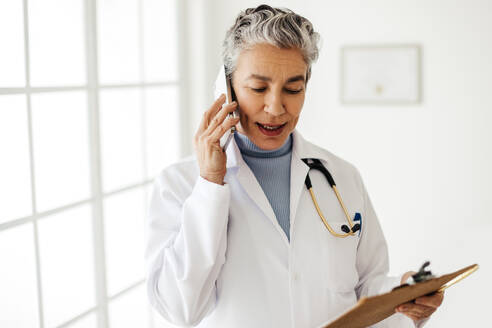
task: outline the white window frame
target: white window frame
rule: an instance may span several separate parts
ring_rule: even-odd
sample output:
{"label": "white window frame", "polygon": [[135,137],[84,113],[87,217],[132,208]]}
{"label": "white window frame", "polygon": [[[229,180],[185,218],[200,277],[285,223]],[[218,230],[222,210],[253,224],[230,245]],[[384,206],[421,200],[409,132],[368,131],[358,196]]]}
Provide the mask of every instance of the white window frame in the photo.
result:
{"label": "white window frame", "polygon": [[[142,90],[149,87],[158,87],[174,86],[178,87],[179,93],[180,151],[181,157],[191,151],[188,138],[190,126],[189,121],[191,114],[189,108],[190,101],[183,90],[186,83],[188,54],[185,41],[187,36],[186,21],[187,1],[176,0],[177,8],[176,12],[178,25],[178,79],[174,81],[109,85],[100,84],[98,79],[97,16],[97,0],[79,0],[84,2],[84,19],[86,62],[86,84],[77,86],[31,87],[30,80],[30,68],[28,0],[23,0],[25,68],[25,88],[0,88],[0,97],[4,95],[21,94],[26,96],[30,170],[31,180],[32,215],[7,221],[0,224],[0,232],[8,230],[24,224],[33,224],[33,233],[37,288],[39,327],[44,328],[43,293],[41,282],[41,274],[38,229],[38,221],[57,213],[86,204],[92,205],[92,215],[96,302],[96,306],[85,311],[58,326],[58,328],[67,327],[92,313],[96,314],[98,328],[109,328],[108,311],[108,304],[144,283],[143,279],[112,296],[108,298],[106,278],[106,263],[104,242],[103,207],[103,200],[107,197],[129,190],[146,187],[153,179],[147,180],[109,192],[103,192],[102,181],[101,151],[99,94],[101,90],[119,88],[138,88]],[[87,199],[82,200],[43,212],[37,212],[33,147],[31,95],[36,93],[73,91],[75,90],[86,91],[88,99],[87,107],[89,120],[90,164],[91,196]],[[143,0],[139,0],[139,13],[140,61],[140,81],[143,81],[144,74],[143,49],[142,43],[143,31]],[[145,126],[142,126],[142,143],[144,176],[146,176],[145,135]],[[142,115],[145,119],[145,107],[141,96]]]}

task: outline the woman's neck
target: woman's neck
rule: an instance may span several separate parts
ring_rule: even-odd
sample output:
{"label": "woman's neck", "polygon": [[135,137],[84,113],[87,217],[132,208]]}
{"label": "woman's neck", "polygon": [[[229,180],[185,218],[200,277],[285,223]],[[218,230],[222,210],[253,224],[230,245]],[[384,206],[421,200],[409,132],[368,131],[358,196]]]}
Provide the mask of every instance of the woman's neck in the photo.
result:
{"label": "woman's neck", "polygon": [[292,148],[292,134],[290,134],[284,144],[280,147],[276,149],[272,150],[264,150],[260,148],[256,145],[245,135],[236,132],[234,135],[235,140],[242,154],[249,156],[255,157],[266,158],[270,158],[279,157],[291,152]]}

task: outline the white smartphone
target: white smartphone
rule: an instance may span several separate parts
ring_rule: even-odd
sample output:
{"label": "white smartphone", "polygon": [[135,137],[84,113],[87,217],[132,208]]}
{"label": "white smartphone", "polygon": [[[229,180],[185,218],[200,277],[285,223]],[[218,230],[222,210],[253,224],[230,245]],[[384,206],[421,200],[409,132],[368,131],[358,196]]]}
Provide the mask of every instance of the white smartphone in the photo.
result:
{"label": "white smartphone", "polygon": [[[237,101],[236,98],[233,87],[232,88],[231,80],[225,73],[225,69],[226,68],[222,67],[217,78],[216,85],[215,93],[215,97],[218,98],[222,93],[226,95],[226,101],[224,104],[224,106],[234,101]],[[222,148],[224,152],[227,148],[233,137],[233,135],[236,131],[236,127],[232,126],[230,130],[226,132],[220,141],[221,148]],[[228,115],[235,118],[239,116],[239,105],[235,111]]]}

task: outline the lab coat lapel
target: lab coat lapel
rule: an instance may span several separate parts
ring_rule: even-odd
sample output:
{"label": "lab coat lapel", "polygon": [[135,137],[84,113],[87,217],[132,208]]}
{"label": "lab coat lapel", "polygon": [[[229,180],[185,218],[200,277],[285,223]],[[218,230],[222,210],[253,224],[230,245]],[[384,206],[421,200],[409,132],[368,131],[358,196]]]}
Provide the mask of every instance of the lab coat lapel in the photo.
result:
{"label": "lab coat lapel", "polygon": [[293,131],[293,148],[292,155],[291,164],[290,207],[290,217],[291,237],[292,239],[292,232],[301,194],[305,188],[304,184],[306,176],[310,168],[301,160],[303,154],[304,144],[305,142],[297,131]]}
{"label": "lab coat lapel", "polygon": [[325,161],[326,156],[310,143],[305,140],[297,130],[294,130],[293,135],[293,147],[291,165],[291,179],[290,212],[291,239],[293,234],[292,233],[301,195],[305,188],[305,180],[310,168],[301,160],[304,158],[317,158]]}
{"label": "lab coat lapel", "polygon": [[293,153],[292,157],[291,168],[291,181],[290,206],[290,215],[291,237],[292,235],[292,228],[294,225],[296,214],[298,207],[301,194],[304,190],[305,186],[304,182],[309,169],[307,165],[298,157]]}
{"label": "lab coat lapel", "polygon": [[288,243],[288,241],[276,218],[275,214],[266,196],[254,174],[243,159],[235,140],[233,140],[227,150],[227,172],[225,179],[226,183],[232,179],[232,175],[235,175],[235,177],[244,190],[251,199],[261,210],[264,214],[284,237]]}
{"label": "lab coat lapel", "polygon": [[[246,165],[240,165],[237,175],[237,179],[248,195],[252,200],[262,211],[271,221],[275,226],[279,226],[279,225],[273,210],[265,194],[253,173],[249,167],[245,164]],[[284,234],[283,230],[281,234]]]}

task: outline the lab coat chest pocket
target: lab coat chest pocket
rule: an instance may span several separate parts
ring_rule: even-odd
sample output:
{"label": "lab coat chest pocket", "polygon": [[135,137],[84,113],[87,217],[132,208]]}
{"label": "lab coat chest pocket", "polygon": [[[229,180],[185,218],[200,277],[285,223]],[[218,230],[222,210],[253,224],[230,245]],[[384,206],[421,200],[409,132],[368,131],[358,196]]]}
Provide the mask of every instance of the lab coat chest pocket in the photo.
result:
{"label": "lab coat chest pocket", "polygon": [[[353,235],[342,238],[336,237],[333,235],[325,228],[326,232],[325,244],[326,268],[326,275],[331,282],[329,289],[334,292],[341,293],[348,293],[353,292],[359,279],[356,267],[357,245],[358,247],[359,238],[357,233]],[[347,224],[347,221],[330,221],[329,223],[335,232],[343,234],[341,226]]]}
{"label": "lab coat chest pocket", "polygon": [[[329,231],[322,220],[313,203],[309,195],[305,198],[306,204],[306,209],[312,222],[315,233],[320,242],[319,251],[321,258],[319,259],[323,264],[323,274],[325,274],[325,279],[330,282],[328,287],[332,292],[348,293],[353,292],[359,279],[356,266],[357,247],[358,247],[361,231],[357,231],[352,235],[342,238],[336,236]],[[348,225],[347,219],[345,213],[334,192],[324,178],[317,172],[312,172],[313,189],[320,209],[326,221],[333,231],[338,234],[346,234],[342,230],[343,225]],[[354,219],[360,220],[363,206],[362,198],[360,197],[360,193],[349,179],[338,179],[342,180],[338,188],[344,204],[354,225],[361,222]]]}

